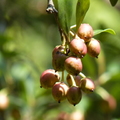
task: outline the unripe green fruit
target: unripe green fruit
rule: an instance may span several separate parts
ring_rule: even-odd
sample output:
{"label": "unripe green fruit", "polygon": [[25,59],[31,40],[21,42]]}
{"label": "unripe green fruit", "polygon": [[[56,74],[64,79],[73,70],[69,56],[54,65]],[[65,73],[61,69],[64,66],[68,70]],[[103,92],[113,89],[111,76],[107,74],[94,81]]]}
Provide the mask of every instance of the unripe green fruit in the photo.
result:
{"label": "unripe green fruit", "polygon": [[66,95],[69,88],[65,83],[61,82],[57,82],[56,85],[55,83],[52,89],[52,94],[55,100],[59,102],[59,104],[62,100],[66,99]]}
{"label": "unripe green fruit", "polygon": [[71,41],[70,42],[69,47],[71,52],[75,54],[77,56],[81,58],[87,53],[87,49],[85,44],[83,40],[78,38],[76,38]]}
{"label": "unripe green fruit", "polygon": [[99,53],[100,55],[100,49],[101,51],[100,43],[95,39],[93,38],[90,40],[91,41],[86,44],[87,46],[87,51],[90,56],[98,58]]}
{"label": "unripe green fruit", "polygon": [[80,38],[85,40],[85,42],[88,42],[90,39],[91,38],[93,37],[93,31],[92,27],[88,24],[81,24],[78,30],[78,33],[77,33]]}
{"label": "unripe green fruit", "polygon": [[68,57],[63,53],[64,51],[64,47],[62,46],[58,46],[56,47],[55,47],[52,53],[52,64],[53,68],[57,71],[63,71],[64,69],[64,65],[65,59]]}
{"label": "unripe green fruit", "polygon": [[75,105],[79,103],[82,97],[82,93],[80,87],[76,86],[71,86],[73,87],[70,87],[67,93],[67,98],[69,102],[75,106]]}
{"label": "unripe green fruit", "polygon": [[82,63],[80,58],[72,57],[68,57],[65,61],[65,68],[68,73],[74,75],[78,75],[82,70]]}
{"label": "unripe green fruit", "polygon": [[84,93],[89,93],[93,92],[95,88],[95,84],[94,83],[91,79],[87,78],[85,78],[81,80],[81,87],[82,91],[86,92]]}
{"label": "unripe green fruit", "polygon": [[56,72],[54,71],[56,70],[51,69],[47,69],[49,70],[46,70],[42,73],[40,77],[40,81],[41,87],[45,88],[49,88],[53,87],[54,84],[59,81],[60,77],[58,73]]}
{"label": "unripe green fruit", "polygon": [[[74,80],[76,84],[76,86],[80,86],[81,81],[80,83],[81,79],[81,78],[78,74],[77,76],[73,76]],[[70,86],[74,85],[72,84],[72,80],[70,76],[70,74],[68,74],[66,80],[69,86]]]}

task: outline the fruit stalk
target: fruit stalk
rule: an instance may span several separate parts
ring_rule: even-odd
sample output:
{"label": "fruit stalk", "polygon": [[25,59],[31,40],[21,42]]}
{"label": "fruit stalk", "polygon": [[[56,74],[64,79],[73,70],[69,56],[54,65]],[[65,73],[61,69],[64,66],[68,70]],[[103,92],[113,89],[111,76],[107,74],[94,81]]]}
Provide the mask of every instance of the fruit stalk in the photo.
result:
{"label": "fruit stalk", "polygon": [[76,86],[76,85],[73,75],[70,74],[71,79],[72,83],[72,86]]}
{"label": "fruit stalk", "polygon": [[82,78],[86,78],[86,77],[81,71],[79,74]]}

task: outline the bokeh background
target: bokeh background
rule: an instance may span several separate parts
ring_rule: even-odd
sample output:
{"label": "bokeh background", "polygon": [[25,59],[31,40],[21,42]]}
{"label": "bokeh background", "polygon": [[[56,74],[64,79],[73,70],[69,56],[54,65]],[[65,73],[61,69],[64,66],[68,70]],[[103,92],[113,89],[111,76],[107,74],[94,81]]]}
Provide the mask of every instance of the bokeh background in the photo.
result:
{"label": "bokeh background", "polygon": [[102,50],[100,54],[98,59],[93,58],[87,55],[82,59],[84,68],[83,71],[84,74],[94,80],[96,84],[96,90],[91,94],[84,94],[80,103],[74,107],[73,105],[69,104],[67,100],[64,101],[59,104],[54,100],[51,93],[51,89],[46,90],[46,89],[40,87],[39,79],[42,72],[47,69],[52,68],[51,55],[53,48],[57,45],[61,44],[59,31],[54,16],[46,13],[47,0],[0,0],[0,120],[120,120],[120,0],[115,7],[112,7],[108,0],[91,0],[91,5],[89,10],[83,22],[88,23],[92,26],[94,30],[99,29],[112,28],[116,33],[116,35],[112,35],[108,33],[103,33],[94,37],[100,41]]}

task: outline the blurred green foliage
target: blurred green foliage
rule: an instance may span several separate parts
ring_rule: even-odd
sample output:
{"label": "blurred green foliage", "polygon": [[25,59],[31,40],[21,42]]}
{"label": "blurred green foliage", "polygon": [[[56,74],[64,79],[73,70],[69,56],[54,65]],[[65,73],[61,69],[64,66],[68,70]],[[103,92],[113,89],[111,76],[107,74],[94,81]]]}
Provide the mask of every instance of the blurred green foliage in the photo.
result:
{"label": "blurred green foliage", "polygon": [[[0,92],[5,91],[4,93],[7,94],[9,101],[9,106],[5,109],[0,109],[0,120],[67,120],[68,118],[71,120],[119,120],[120,116],[119,112],[120,110],[120,86],[120,21],[120,2],[119,0],[115,7],[111,6],[108,0],[91,0],[90,8],[87,13],[84,20],[85,23],[89,23],[94,29],[103,29],[110,28],[115,29],[116,35],[112,35],[108,33],[102,33],[94,37],[100,41],[102,49],[101,53],[98,59],[93,58],[88,56],[88,55],[83,58],[83,67],[84,65],[83,73],[87,76],[94,80],[97,86],[95,92],[89,95],[84,94],[81,102],[75,106],[70,105],[66,100],[59,104],[54,100],[51,94],[51,89],[47,90],[40,88],[39,78],[42,72],[47,69],[52,68],[51,57],[51,53],[53,49],[56,45],[61,44],[60,37],[58,29],[54,16],[46,13],[47,1],[41,0],[0,0]],[[80,119],[81,115],[83,117]]]}

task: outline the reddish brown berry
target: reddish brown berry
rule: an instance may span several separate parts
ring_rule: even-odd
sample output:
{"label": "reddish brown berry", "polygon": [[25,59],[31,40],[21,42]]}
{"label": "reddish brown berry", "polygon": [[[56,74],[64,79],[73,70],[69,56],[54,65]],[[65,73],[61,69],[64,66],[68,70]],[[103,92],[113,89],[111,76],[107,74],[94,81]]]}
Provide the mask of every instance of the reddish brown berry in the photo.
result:
{"label": "reddish brown berry", "polygon": [[80,58],[72,57],[68,57],[65,61],[65,68],[68,73],[74,75],[78,75],[80,71],[81,73],[82,70],[82,63]]}
{"label": "reddish brown berry", "polygon": [[83,40],[78,38],[76,38],[72,40],[69,45],[70,51],[76,55],[77,56],[82,58],[87,52],[87,49],[85,44]]}
{"label": "reddish brown berry", "polygon": [[56,47],[55,47],[52,53],[52,64],[53,68],[57,71],[63,71],[64,69],[64,64],[65,60],[67,57],[64,53],[64,46],[58,46]]}
{"label": "reddish brown berry", "polygon": [[91,79],[87,78],[85,78],[81,80],[81,87],[82,91],[86,92],[84,93],[89,93],[93,92],[95,88],[95,84],[94,83]]}
{"label": "reddish brown berry", "polygon": [[67,93],[67,98],[69,102],[75,106],[75,105],[79,103],[82,97],[82,93],[80,87],[76,86],[71,86],[73,87],[70,87]]}
{"label": "reddish brown berry", "polygon": [[46,70],[42,73],[40,77],[40,81],[41,87],[46,88],[51,88],[55,83],[59,81],[60,78],[58,73],[56,72],[54,71],[56,70],[51,69],[47,69],[49,70]]}
{"label": "reddish brown berry", "polygon": [[77,33],[80,38],[85,40],[85,42],[88,42],[90,39],[91,38],[93,37],[93,31],[92,27],[88,24],[81,24],[78,30],[78,33]]}
{"label": "reddish brown berry", "polygon": [[59,102],[59,104],[62,100],[66,99],[66,95],[69,88],[66,84],[62,82],[59,82],[55,84],[54,85],[52,89],[52,94],[55,100]]}
{"label": "reddish brown berry", "polygon": [[100,44],[96,39],[92,38],[90,41],[90,42],[87,43],[87,51],[90,56],[98,58],[99,53],[100,55],[100,51],[101,49]]}

